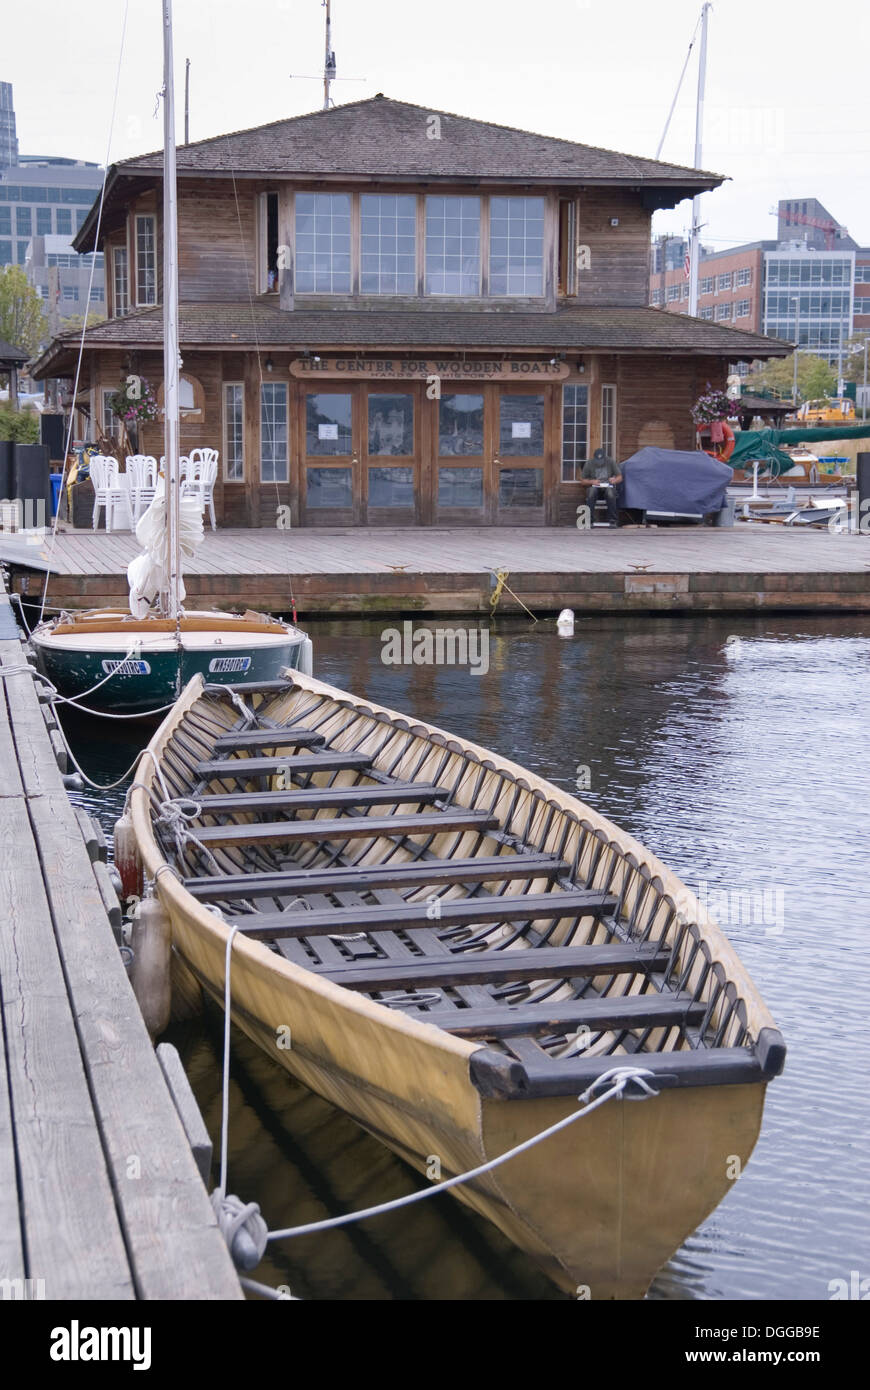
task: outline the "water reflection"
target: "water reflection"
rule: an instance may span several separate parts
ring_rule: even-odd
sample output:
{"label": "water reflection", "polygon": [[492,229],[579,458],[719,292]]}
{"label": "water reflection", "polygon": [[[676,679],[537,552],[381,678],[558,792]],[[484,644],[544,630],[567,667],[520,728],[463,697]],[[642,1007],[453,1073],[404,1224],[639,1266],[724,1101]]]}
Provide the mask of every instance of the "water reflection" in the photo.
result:
{"label": "water reflection", "polygon": [[[834,618],[578,619],[573,639],[559,640],[553,623],[503,623],[492,634],[489,674],[477,677],[457,668],[395,667],[380,663],[382,624],[311,624],[319,677],[394,708],[457,731],[573,791],[579,764],[590,768],[584,798],[649,846],[696,890],[781,894],[783,927],[738,910],[724,927],[759,985],[790,1046],[786,1074],[769,1088],[763,1132],[751,1164],[713,1216],[690,1238],[653,1285],[652,1298],[826,1299],[830,1281],[870,1267],[867,1069],[861,1053],[866,1031],[869,920],[864,873],[870,849],[867,819],[866,730],[870,725],[870,620]],[[272,1224],[301,1222],[399,1195],[420,1179],[351,1122],[297,1086],[243,1039],[236,1039],[231,1173],[234,1189],[261,1202]],[[494,1230],[446,1197],[357,1228],[292,1243],[271,1255],[267,1281],[288,1284],[304,1298],[538,1298],[559,1296]],[[217,1134],[218,1078],[213,1019],[179,1036],[210,1129]],[[72,730],[85,766],[107,781],[130,761],[129,733],[101,725]],[[82,797],[111,829],[124,792]]]}

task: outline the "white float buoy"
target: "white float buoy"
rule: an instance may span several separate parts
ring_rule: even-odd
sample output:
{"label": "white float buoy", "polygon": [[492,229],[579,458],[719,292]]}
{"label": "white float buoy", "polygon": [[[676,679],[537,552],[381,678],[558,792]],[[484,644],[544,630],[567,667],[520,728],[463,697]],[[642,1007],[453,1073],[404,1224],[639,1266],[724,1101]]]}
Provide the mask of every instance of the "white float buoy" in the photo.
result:
{"label": "white float buoy", "polygon": [[114,852],[114,863],[120,876],[122,894],[125,899],[142,898],[143,888],[142,867],[129,810],[125,808],[124,812],[115,825],[113,838]]}
{"label": "white float buoy", "polygon": [[131,980],[135,996],[152,1039],[160,1035],[168,1026],[171,1006],[170,966],[171,946],[171,921],[168,913],[156,897],[147,897],[140,902],[133,917],[132,942],[133,960],[131,970]]}
{"label": "white float buoy", "polygon": [[560,635],[571,635],[574,631],[575,616],[573,610],[565,608],[559,614],[557,620],[557,629]]}

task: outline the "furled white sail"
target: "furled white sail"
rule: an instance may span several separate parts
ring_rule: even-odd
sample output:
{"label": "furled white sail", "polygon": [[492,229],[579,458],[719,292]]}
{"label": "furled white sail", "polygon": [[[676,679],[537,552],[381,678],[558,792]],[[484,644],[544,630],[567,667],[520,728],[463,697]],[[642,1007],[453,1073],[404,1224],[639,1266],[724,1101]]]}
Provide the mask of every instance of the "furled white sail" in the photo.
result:
{"label": "furled white sail", "polygon": [[[129,603],[131,612],[137,618],[146,617],[157,595],[169,588],[169,538],[166,513],[167,507],[165,480],[161,474],[153,501],[142,515],[136,527],[135,534],[144,551],[128,565],[127,574],[130,591]],[[203,539],[203,525],[201,505],[198,498],[181,496],[179,503],[179,537],[182,559],[192,558]],[[179,601],[183,602],[185,595],[183,581],[179,575]]]}

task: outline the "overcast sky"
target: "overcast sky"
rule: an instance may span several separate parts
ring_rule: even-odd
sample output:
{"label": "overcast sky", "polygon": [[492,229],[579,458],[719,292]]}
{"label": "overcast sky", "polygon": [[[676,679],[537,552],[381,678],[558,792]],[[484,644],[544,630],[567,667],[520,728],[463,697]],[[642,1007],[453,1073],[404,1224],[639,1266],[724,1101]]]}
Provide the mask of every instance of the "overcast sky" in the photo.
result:
{"label": "overcast sky", "polygon": [[[382,93],[423,105],[626,152],[654,157],[701,7],[698,0],[333,0],[333,39],[340,80],[332,90],[337,105]],[[704,198],[702,239],[718,248],[777,234],[771,211],[780,197],[818,197],[861,245],[870,245],[870,108],[867,98],[870,27],[868,0],[717,0],[710,15],[703,167],[728,175],[731,181]],[[20,152],[112,161],[161,147],[161,122],[154,114],[162,67],[161,0],[127,0],[123,51],[125,0],[30,0],[7,8],[0,60],[0,79],[13,82]],[[184,59],[191,58],[191,140],[195,140],[320,108],[322,73],[324,11],[319,0],[175,0],[174,19],[179,138],[182,134]],[[671,162],[693,164],[697,42],[661,158]],[[689,224],[690,204],[655,215],[654,231],[682,232]],[[114,126],[111,117],[120,54],[120,82]]]}

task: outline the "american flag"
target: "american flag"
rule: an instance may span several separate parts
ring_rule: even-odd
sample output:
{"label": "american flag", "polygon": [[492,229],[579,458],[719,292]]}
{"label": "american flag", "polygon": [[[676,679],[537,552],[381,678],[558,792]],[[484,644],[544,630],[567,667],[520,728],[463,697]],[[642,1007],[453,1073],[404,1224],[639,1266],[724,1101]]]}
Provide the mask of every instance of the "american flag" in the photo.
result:
{"label": "american flag", "polygon": [[686,279],[689,279],[690,275],[690,255],[687,251],[684,262],[684,274]]}

